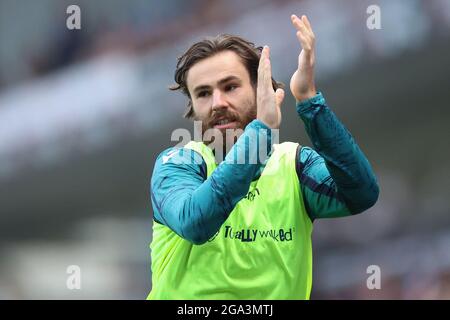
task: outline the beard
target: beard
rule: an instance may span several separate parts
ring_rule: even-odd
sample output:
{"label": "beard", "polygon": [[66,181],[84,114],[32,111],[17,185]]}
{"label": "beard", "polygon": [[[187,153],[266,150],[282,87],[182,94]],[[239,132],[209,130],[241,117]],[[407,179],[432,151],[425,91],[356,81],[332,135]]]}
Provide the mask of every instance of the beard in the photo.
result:
{"label": "beard", "polygon": [[[202,121],[202,134],[204,134],[207,130],[212,129],[218,130],[225,134],[226,130],[235,130],[239,129],[243,130],[250,122],[256,118],[256,106],[249,109],[245,114],[240,115],[234,112],[227,111],[221,112],[219,111],[214,113],[209,119]],[[218,120],[224,118],[231,122],[236,122],[235,128],[225,129],[214,128]]]}
{"label": "beard", "polygon": [[[220,150],[223,157],[227,154],[229,150],[236,142],[247,125],[256,118],[257,112],[256,104],[252,103],[249,108],[246,109],[246,112],[239,114],[228,109],[222,109],[215,111],[206,119],[200,119],[194,115],[194,120],[201,121],[202,123],[202,141],[209,146],[215,151]],[[224,119],[235,123],[234,127],[225,129],[221,128],[214,128],[219,119]],[[222,159],[215,157],[218,163],[224,159]],[[217,139],[218,136],[222,137],[221,139]],[[217,152],[213,153],[217,156]]]}

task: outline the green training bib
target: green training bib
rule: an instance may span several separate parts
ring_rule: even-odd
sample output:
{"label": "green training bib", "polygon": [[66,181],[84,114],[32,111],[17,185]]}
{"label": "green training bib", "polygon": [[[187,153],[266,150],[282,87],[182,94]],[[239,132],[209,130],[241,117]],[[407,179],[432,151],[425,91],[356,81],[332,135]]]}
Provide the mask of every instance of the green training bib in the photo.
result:
{"label": "green training bib", "polygon": [[[305,209],[296,170],[296,159],[297,143],[287,142],[276,145],[259,179],[252,182],[247,195],[241,199],[216,234],[203,245],[195,245],[179,236],[169,228],[154,221],[153,226],[153,239],[151,244],[152,272],[152,290],[146,299],[169,299],[173,300],[196,299],[235,299],[239,300],[252,299],[309,299],[312,283],[312,247],[311,243],[312,223]],[[200,153],[207,165],[207,175],[210,176],[217,166],[212,150],[201,142],[190,141],[185,147]]]}

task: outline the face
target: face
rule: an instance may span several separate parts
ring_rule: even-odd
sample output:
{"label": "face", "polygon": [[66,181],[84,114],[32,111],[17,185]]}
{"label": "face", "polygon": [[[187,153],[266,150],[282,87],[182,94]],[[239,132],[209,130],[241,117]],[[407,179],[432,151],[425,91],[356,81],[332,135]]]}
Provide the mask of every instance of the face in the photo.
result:
{"label": "face", "polygon": [[244,129],[249,122],[256,118],[256,103],[255,90],[251,83],[249,73],[236,53],[228,50],[219,53],[198,62],[189,69],[187,76],[187,85],[192,101],[194,113],[194,120],[202,121],[202,133],[209,129],[217,129],[221,131],[224,137],[228,137],[232,131],[235,143],[237,129]]}

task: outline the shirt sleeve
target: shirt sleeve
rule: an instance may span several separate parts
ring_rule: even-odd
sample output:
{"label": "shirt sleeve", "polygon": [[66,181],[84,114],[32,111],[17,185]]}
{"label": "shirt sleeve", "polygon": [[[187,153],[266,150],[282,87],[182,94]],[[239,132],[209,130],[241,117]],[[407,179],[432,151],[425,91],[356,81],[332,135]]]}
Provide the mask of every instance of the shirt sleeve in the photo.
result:
{"label": "shirt sleeve", "polygon": [[306,131],[311,140],[315,150],[308,147],[299,148],[297,156],[297,171],[306,208],[311,219],[339,217],[361,213],[375,204],[379,195],[379,189],[376,178],[368,161],[350,133],[327,105],[323,96],[320,91],[316,96],[308,100],[297,103],[297,111],[305,126]]}
{"label": "shirt sleeve", "polygon": [[[206,165],[198,152],[183,148],[169,148],[159,155],[156,161],[151,181],[151,197],[154,214],[154,220],[167,226],[183,238],[195,244],[203,244],[216,233],[239,201],[247,194],[250,184],[260,167],[264,163],[271,152],[272,144],[272,137],[271,130],[262,121],[254,120],[246,127],[244,132],[208,179]],[[259,149],[261,139],[265,139],[266,150]],[[257,149],[250,147],[256,145]],[[243,157],[246,161],[240,161]]]}

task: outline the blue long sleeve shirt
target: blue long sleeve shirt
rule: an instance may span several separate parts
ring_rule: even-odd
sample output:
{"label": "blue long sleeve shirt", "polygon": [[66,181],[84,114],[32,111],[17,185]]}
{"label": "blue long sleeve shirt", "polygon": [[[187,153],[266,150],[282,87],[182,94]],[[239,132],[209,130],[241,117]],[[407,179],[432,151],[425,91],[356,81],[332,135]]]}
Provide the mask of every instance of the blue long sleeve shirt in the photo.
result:
{"label": "blue long sleeve shirt", "polygon": [[[252,180],[257,178],[264,166],[265,161],[271,152],[271,130],[259,120],[254,120],[245,128],[244,132],[212,174],[207,178],[206,164],[198,153],[192,150],[183,148],[168,148],[159,155],[154,166],[150,189],[154,220],[167,226],[182,237],[196,244],[203,243],[216,233],[236,205],[246,194]],[[349,132],[327,105],[322,94],[318,93],[315,97],[296,104],[298,115],[302,120],[314,147],[299,147],[297,151],[297,173],[306,209],[311,219],[341,217],[360,213],[374,205],[378,198],[379,191],[377,181],[368,161]],[[232,156],[244,152],[248,152],[249,140],[255,139],[262,130],[267,137],[267,154],[255,163],[245,164],[233,164]],[[260,154],[259,149],[253,152]]]}

